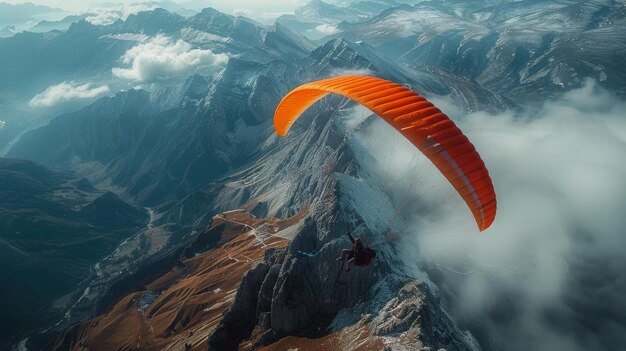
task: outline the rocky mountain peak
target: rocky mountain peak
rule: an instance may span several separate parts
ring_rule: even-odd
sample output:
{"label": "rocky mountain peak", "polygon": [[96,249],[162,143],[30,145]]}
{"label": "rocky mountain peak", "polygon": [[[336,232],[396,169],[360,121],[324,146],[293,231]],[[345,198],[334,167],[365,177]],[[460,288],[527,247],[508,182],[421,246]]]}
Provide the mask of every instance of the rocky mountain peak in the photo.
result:
{"label": "rocky mountain peak", "polygon": [[363,69],[369,67],[371,63],[356,44],[341,37],[339,38],[330,40],[311,52],[310,57],[316,60],[322,66],[326,65],[330,68],[351,67],[354,69]]}
{"label": "rocky mountain peak", "polygon": [[159,33],[172,33],[178,30],[184,22],[185,18],[177,14],[161,8],[156,8],[153,10],[140,12],[136,14],[129,15],[125,21],[119,21],[111,25],[115,29],[120,32],[141,33],[148,35],[155,35]]}
{"label": "rocky mountain peak", "polygon": [[267,31],[264,40],[265,45],[272,48],[284,51],[287,49],[287,53],[294,57],[301,58],[310,53],[317,46],[307,38],[293,31],[287,27],[277,22],[267,28]]}
{"label": "rocky mountain peak", "polygon": [[196,29],[213,33],[225,36],[232,30],[235,18],[210,7],[204,9],[195,15],[188,18],[186,22],[190,26]]}

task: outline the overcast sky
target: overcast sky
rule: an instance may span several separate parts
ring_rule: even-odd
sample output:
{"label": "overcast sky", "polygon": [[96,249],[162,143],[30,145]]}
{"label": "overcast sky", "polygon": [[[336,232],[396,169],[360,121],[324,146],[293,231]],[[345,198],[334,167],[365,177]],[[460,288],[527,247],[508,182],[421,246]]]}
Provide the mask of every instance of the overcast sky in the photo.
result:
{"label": "overcast sky", "polygon": [[[275,0],[269,1],[247,0],[176,0],[175,2],[184,7],[195,9],[209,7],[213,7],[219,10],[230,12],[236,9],[248,9],[259,13],[268,12],[287,12],[292,11],[299,4],[307,1],[303,0]],[[78,12],[95,7],[99,7],[107,1],[95,0],[2,0],[2,2],[6,2],[14,4],[30,2],[37,4],[60,8],[69,11]],[[107,3],[114,3],[119,1],[110,1]],[[133,1],[133,3],[146,1],[139,1]],[[121,3],[119,4],[128,4],[129,2]]]}

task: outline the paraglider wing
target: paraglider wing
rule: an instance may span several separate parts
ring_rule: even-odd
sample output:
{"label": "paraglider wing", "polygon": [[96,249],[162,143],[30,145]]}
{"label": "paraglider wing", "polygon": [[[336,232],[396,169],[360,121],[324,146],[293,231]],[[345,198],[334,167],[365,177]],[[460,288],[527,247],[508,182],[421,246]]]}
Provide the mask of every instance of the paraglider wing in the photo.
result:
{"label": "paraglider wing", "polygon": [[487,229],[495,219],[496,209],[496,196],[490,176],[482,160],[472,144],[455,123],[431,103],[416,93],[398,84],[379,78],[367,76],[341,76],[301,85],[290,92],[281,100],[274,114],[274,127],[278,135],[284,136],[300,114],[322,97],[330,93],[343,95],[365,106],[382,118],[409,140],[437,167],[459,193],[470,209],[481,231]]}

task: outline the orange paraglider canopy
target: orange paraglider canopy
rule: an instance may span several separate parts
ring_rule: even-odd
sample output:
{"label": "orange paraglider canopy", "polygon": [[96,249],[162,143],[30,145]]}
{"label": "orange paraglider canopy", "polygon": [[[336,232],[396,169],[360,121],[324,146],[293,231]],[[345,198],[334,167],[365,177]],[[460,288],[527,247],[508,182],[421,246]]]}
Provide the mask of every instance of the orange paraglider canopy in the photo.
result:
{"label": "orange paraglider canopy", "polygon": [[284,136],[295,121],[308,107],[329,93],[339,94],[349,98],[366,107],[382,118],[416,146],[443,174],[461,196],[472,212],[480,231],[487,229],[495,219],[496,211],[496,196],[489,173],[473,145],[452,120],[426,99],[401,85],[379,78],[367,76],[341,76],[300,85],[290,92],[281,100],[274,114],[274,128],[279,136]]}

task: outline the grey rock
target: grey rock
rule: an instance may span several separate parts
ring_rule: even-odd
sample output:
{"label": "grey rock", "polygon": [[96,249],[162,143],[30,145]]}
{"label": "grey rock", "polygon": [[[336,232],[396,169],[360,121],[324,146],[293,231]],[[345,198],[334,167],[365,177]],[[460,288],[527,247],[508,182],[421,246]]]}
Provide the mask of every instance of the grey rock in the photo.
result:
{"label": "grey rock", "polygon": [[255,325],[256,317],[255,313],[256,309],[258,293],[270,267],[264,263],[260,263],[246,273],[243,278],[232,305],[224,314],[224,316],[217,327],[208,340],[209,350],[237,350],[240,341],[249,336]]}
{"label": "grey rock", "polygon": [[451,351],[462,350],[473,350],[475,346],[472,339],[458,329],[452,320],[441,308],[438,300],[434,297],[425,283],[418,280],[408,281],[400,290],[395,298],[391,299],[372,321],[374,334],[380,336],[397,337],[397,349],[418,349],[423,351],[444,348]]}

